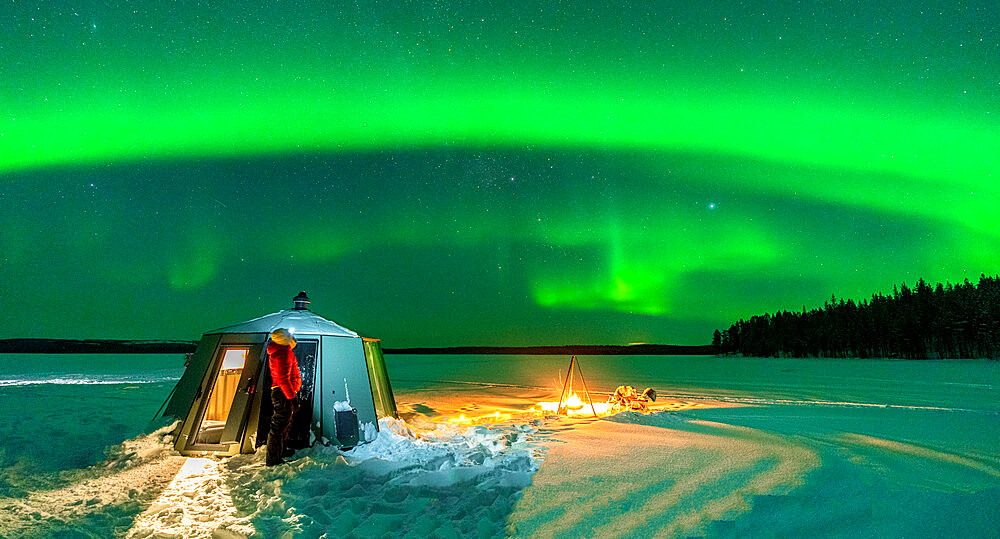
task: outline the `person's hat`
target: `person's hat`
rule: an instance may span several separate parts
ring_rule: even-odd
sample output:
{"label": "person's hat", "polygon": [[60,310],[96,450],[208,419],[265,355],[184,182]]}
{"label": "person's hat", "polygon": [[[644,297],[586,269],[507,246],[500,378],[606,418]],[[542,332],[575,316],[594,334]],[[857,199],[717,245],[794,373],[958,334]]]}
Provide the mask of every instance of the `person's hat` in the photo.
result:
{"label": "person's hat", "polygon": [[271,340],[277,344],[282,345],[288,346],[295,342],[295,340],[291,333],[285,328],[278,328],[272,332],[270,336]]}

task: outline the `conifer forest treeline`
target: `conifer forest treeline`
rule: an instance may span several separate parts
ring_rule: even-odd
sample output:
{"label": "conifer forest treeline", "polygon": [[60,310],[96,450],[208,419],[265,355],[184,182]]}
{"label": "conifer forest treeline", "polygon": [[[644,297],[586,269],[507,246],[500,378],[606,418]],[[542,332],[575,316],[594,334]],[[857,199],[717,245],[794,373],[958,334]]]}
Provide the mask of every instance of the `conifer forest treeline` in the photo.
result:
{"label": "conifer forest treeline", "polygon": [[725,331],[715,331],[713,345],[719,354],[767,357],[840,357],[921,359],[930,358],[984,358],[997,359],[1000,354],[1000,276],[988,277],[982,274],[977,285],[967,279],[961,283],[930,286],[921,278],[912,289],[904,284],[894,288],[892,295],[874,294],[870,300],[856,301],[832,298],[822,308],[799,312],[784,311],[741,319]]}

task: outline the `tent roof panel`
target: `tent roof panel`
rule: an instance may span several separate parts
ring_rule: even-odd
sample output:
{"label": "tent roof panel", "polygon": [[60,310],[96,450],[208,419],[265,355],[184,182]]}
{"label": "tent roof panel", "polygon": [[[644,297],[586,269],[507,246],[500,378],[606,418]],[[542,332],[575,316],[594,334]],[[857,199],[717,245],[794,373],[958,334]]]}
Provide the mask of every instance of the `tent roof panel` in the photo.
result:
{"label": "tent roof panel", "polygon": [[204,334],[237,333],[269,333],[278,328],[284,328],[289,329],[298,334],[314,334],[353,337],[360,337],[357,333],[338,324],[306,310],[287,309],[237,324],[209,331]]}

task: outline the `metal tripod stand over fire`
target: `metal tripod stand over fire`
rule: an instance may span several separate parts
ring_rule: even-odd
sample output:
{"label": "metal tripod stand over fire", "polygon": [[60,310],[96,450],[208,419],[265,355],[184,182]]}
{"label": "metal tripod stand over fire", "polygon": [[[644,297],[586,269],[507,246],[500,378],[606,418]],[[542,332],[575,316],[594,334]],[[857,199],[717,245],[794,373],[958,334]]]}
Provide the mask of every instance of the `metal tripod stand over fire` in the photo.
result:
{"label": "metal tripod stand over fire", "polygon": [[584,389],[587,401],[591,408],[595,418],[599,418],[590,396],[579,364],[575,355],[571,359],[571,360],[565,381],[560,396],[557,410],[557,414],[565,415],[569,415],[569,409],[564,399],[573,394],[573,386],[574,368],[578,373]]}

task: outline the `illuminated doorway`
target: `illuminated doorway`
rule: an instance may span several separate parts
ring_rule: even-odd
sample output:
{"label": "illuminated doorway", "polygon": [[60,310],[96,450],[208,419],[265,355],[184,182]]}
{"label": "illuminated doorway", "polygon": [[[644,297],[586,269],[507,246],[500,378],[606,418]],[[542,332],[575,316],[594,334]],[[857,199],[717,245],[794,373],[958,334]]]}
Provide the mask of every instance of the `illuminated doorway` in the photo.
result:
{"label": "illuminated doorway", "polygon": [[194,444],[205,444],[214,445],[222,443],[222,438],[237,392],[246,362],[247,356],[250,351],[249,346],[239,348],[222,348],[222,359],[219,363],[219,369],[208,398],[204,406],[202,418],[196,435],[194,439]]}

